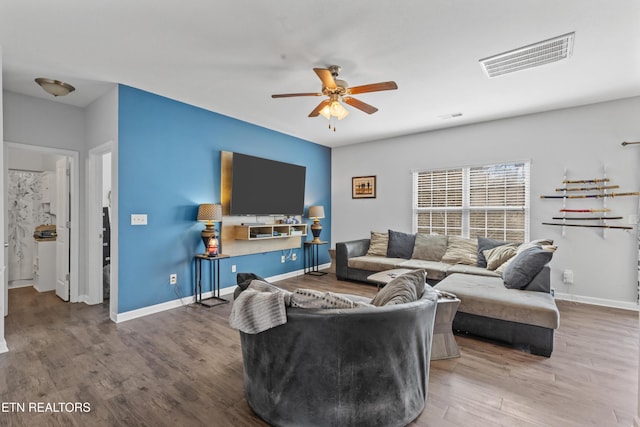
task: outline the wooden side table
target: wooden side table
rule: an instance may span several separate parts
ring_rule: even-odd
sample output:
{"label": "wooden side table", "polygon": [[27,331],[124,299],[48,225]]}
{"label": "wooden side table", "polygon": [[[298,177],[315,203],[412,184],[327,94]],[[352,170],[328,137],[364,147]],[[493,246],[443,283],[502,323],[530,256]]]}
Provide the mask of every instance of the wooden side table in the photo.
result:
{"label": "wooden side table", "polygon": [[321,241],[317,242],[311,241],[304,241],[304,274],[316,275],[318,276],[328,274],[318,270],[319,256],[319,246],[328,244],[328,241]]}
{"label": "wooden side table", "polygon": [[[220,267],[219,263],[221,259],[229,258],[229,255],[218,254],[217,256],[209,256],[206,254],[198,254],[194,256],[195,262],[195,289],[194,291],[196,303],[209,307],[211,307],[223,304],[230,302],[220,297]],[[210,270],[210,277],[212,296],[203,300],[202,295],[202,265],[203,261],[209,262]]]}

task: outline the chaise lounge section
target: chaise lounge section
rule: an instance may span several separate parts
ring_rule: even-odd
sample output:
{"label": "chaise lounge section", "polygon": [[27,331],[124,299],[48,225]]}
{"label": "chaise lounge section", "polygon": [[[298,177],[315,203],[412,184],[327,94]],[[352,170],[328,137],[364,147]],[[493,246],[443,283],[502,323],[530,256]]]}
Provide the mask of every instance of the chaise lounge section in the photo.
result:
{"label": "chaise lounge section", "polygon": [[[501,242],[489,239],[463,239],[458,237],[414,235],[413,248],[408,249],[412,241],[410,235],[389,230],[386,237],[386,256],[385,252],[385,233],[371,232],[371,238],[336,243],[336,276],[341,280],[369,282],[367,278],[376,272],[399,268],[427,270],[427,282],[437,289],[457,295],[461,302],[453,322],[454,331],[503,342],[528,351],[533,354],[549,357],[553,350],[554,330],[559,327],[559,313],[551,292],[549,261],[555,248],[551,246],[553,242],[546,239],[520,244]],[[494,255],[499,256],[501,251],[507,254],[497,261]]]}

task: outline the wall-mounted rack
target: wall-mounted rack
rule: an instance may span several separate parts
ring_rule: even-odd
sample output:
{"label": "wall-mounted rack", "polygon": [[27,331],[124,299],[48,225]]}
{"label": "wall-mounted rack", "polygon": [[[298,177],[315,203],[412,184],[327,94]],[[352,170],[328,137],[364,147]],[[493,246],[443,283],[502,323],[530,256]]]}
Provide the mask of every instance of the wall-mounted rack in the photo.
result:
{"label": "wall-mounted rack", "polygon": [[[561,187],[554,189],[561,194],[555,195],[541,195],[540,199],[560,199],[564,202],[560,211],[563,216],[555,216],[551,218],[560,222],[542,222],[543,225],[562,226],[562,235],[565,236],[565,227],[603,228],[603,238],[606,229],[615,229],[630,230],[634,227],[619,225],[610,225],[608,221],[624,219],[620,216],[609,216],[608,212],[612,211],[607,206],[607,200],[615,197],[638,196],[640,192],[614,192],[610,190],[620,189],[619,185],[611,184],[606,172],[606,167],[603,167],[603,176],[598,178],[573,180],[567,179],[567,170],[565,169]],[[595,208],[573,209],[567,207],[567,201],[573,199],[600,199],[602,207]],[[588,223],[593,220],[598,223]]]}

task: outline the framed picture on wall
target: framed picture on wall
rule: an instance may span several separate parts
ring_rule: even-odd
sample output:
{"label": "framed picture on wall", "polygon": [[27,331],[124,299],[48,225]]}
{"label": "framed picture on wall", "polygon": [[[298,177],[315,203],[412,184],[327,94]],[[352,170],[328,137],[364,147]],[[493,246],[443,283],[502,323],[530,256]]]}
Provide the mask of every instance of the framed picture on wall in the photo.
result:
{"label": "framed picture on wall", "polygon": [[362,176],[358,177],[352,177],[352,199],[371,198],[376,198],[376,176]]}

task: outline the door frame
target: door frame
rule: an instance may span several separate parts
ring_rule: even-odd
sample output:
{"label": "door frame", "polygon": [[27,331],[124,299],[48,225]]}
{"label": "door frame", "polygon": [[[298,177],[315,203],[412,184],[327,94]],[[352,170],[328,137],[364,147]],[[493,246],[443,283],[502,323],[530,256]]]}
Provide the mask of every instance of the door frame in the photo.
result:
{"label": "door frame", "polygon": [[[100,236],[103,230],[102,208],[103,180],[103,155],[113,152],[113,142],[109,141],[89,150],[87,162],[87,179],[86,183],[87,201],[87,247],[88,251],[87,270],[87,304],[98,304],[103,303],[102,240]],[[111,275],[110,292],[110,300],[115,297],[113,275]],[[113,169],[111,178],[112,198],[113,196]],[[111,213],[113,217],[114,212],[112,204]]]}
{"label": "door frame", "polygon": [[[6,157],[6,149],[10,148],[47,154],[65,156],[69,159],[70,183],[69,189],[70,191],[70,237],[69,241],[70,247],[69,271],[70,275],[70,302],[76,302],[80,301],[79,288],[79,225],[80,221],[79,202],[79,152],[70,150],[5,141],[4,146],[4,157]],[[8,173],[8,166],[5,159],[3,170],[5,181]],[[6,189],[3,189],[3,197],[6,197]],[[5,288],[7,286],[6,279],[4,285]],[[4,215],[6,223],[6,215]]]}

